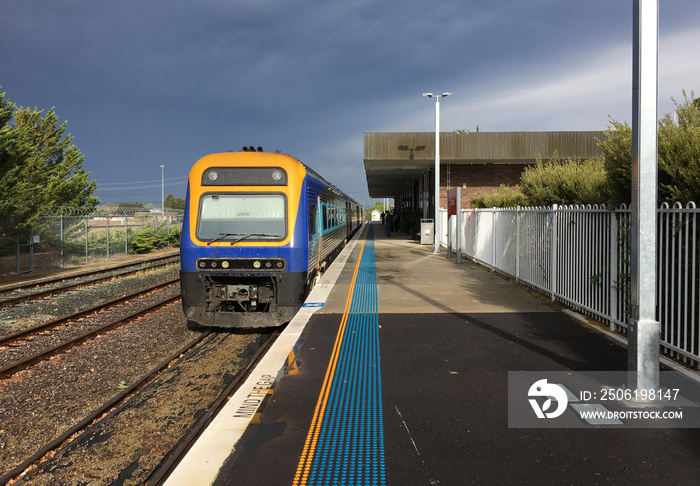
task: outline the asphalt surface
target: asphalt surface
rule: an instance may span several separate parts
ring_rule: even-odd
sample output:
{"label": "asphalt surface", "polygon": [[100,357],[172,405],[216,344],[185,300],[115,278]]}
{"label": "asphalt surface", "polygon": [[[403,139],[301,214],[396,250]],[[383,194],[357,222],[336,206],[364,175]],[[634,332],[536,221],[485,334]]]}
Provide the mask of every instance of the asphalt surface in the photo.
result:
{"label": "asphalt surface", "polygon": [[[545,301],[522,290],[511,283],[471,263],[458,265],[395,232],[388,240],[379,226],[374,232],[376,267],[384,449],[387,485],[542,484],[696,484],[700,475],[700,429],[642,429],[591,427],[578,429],[508,428],[508,371],[625,371],[627,364],[627,350],[603,335],[551,308]],[[322,311],[312,315],[300,339],[294,365],[278,383],[222,468],[214,485],[292,485],[340,325],[359,249],[355,249]]]}

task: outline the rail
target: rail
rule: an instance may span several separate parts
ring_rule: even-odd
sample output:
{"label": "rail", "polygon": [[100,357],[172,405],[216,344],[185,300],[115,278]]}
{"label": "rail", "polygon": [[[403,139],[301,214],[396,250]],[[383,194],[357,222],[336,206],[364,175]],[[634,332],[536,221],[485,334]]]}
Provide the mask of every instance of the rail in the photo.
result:
{"label": "rail", "polygon": [[20,474],[47,454],[56,449],[73,436],[83,431],[102,416],[125,402],[155,376],[172,365],[174,361],[182,359],[184,355],[214,335],[210,330],[194,338],[142,376],[127,388],[117,395],[96,408],[91,413],[50,442],[41,446],[34,454],[15,467],[0,478],[0,484],[4,484]]}

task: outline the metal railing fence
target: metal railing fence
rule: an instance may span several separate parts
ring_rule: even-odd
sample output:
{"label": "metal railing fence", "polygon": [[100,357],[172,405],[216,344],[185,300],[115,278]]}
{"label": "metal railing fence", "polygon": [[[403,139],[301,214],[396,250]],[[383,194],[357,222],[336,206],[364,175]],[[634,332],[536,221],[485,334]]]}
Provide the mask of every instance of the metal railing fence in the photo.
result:
{"label": "metal railing fence", "polygon": [[[474,209],[462,211],[462,253],[488,267],[506,274],[585,314],[607,322],[612,330],[626,331],[630,314],[631,273],[630,262],[630,210],[624,206],[613,212],[602,206],[554,206],[547,207]],[[700,262],[698,257],[700,237],[697,221],[700,210],[691,202],[685,207],[678,203],[671,206],[664,203],[657,211],[658,245],[657,318],[661,324],[661,341],[664,352],[697,365],[700,361]],[[451,248],[455,248],[456,217],[451,219]],[[447,211],[441,211],[441,228],[447,228]],[[441,243],[447,247],[447,231],[441,231]]]}

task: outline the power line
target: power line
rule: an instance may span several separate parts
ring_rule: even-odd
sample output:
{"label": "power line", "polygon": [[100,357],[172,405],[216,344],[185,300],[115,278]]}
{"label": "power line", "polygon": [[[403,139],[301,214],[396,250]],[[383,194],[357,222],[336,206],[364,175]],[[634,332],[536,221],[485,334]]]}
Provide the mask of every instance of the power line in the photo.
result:
{"label": "power line", "polygon": [[[162,184],[154,184],[141,186],[121,187],[111,187],[103,188],[98,183],[97,191],[118,191],[134,189],[132,190],[160,189]],[[185,183],[184,185],[181,181],[180,183],[175,183],[165,184],[166,187],[185,187]]]}
{"label": "power line", "polygon": [[[158,183],[157,187],[160,187],[161,181],[159,178],[158,180],[154,180],[131,182],[124,182],[106,183],[102,183],[98,182],[98,186],[119,186],[130,185],[132,186],[142,184],[149,184]],[[180,182],[184,182],[188,180],[188,177],[180,177],[176,178],[164,179],[164,182],[168,183]],[[156,187],[155,185],[151,187]]]}

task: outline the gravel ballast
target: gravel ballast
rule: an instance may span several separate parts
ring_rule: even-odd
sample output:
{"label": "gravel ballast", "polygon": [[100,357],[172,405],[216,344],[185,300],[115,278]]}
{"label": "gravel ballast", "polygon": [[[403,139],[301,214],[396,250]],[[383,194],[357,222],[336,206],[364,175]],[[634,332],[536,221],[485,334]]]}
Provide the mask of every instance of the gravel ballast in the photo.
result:
{"label": "gravel ballast", "polygon": [[[64,353],[0,381],[0,478],[34,454],[40,447],[58,437],[98,407],[120,393],[126,387],[201,333],[188,330],[179,300],[119,327],[99,335]],[[96,439],[79,441],[58,453],[54,459],[33,469],[21,480],[20,484],[113,484],[140,484],[194,422],[202,410],[235,374],[247,357],[251,355],[263,339],[260,334],[221,332],[196,352],[196,358],[174,366],[166,374],[170,377],[156,379],[147,389],[147,394],[139,394],[132,398],[134,406],[129,405],[110,419],[116,421],[108,432],[90,432]],[[165,281],[178,274],[176,265],[92,286],[34,302],[0,310],[0,335],[6,335],[55,317],[117,297],[131,290],[145,288]],[[157,293],[178,294],[177,285]],[[0,355],[7,355],[7,349],[0,349]]]}

